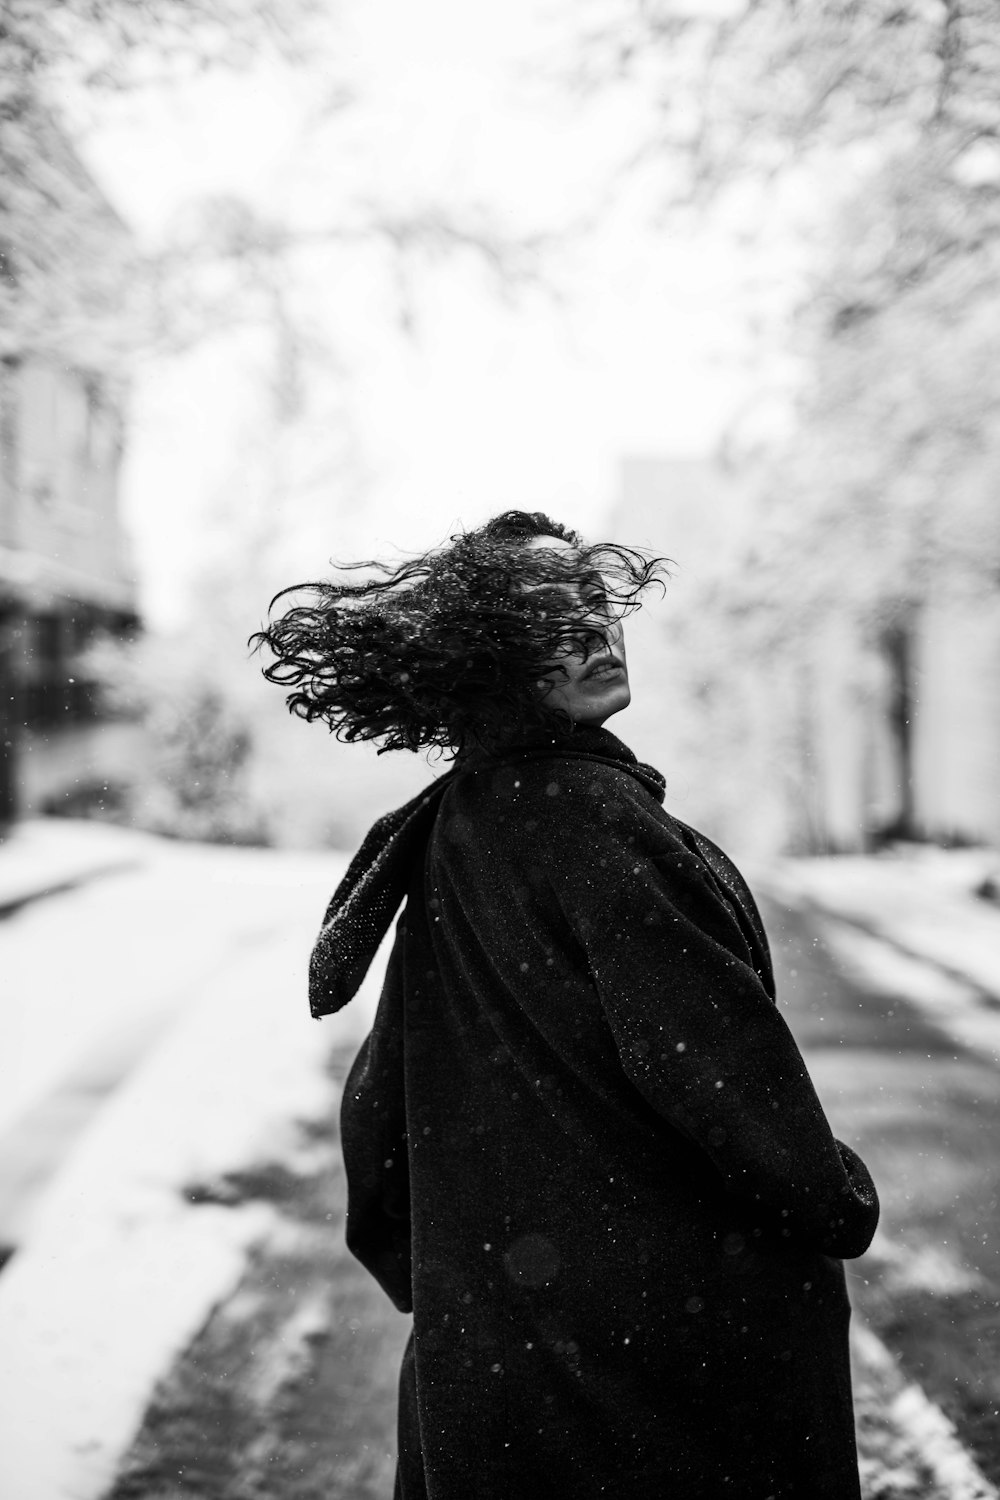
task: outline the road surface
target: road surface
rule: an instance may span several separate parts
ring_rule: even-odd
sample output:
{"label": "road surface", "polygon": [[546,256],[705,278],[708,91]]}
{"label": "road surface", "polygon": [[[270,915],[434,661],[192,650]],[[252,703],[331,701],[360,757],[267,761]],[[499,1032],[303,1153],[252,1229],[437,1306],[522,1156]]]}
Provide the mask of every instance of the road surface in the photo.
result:
{"label": "road surface", "polygon": [[868,990],[846,976],[824,940],[822,918],[765,904],[764,914],[775,950],[781,1001],[836,1132],[856,1146],[873,1171],[883,1206],[876,1242],[865,1258],[848,1266],[852,1302],[901,1363],[905,1371],[950,1418],[987,1478],[1000,1483],[1000,1151],[1000,1073],[990,1059],[962,1046],[900,993]]}

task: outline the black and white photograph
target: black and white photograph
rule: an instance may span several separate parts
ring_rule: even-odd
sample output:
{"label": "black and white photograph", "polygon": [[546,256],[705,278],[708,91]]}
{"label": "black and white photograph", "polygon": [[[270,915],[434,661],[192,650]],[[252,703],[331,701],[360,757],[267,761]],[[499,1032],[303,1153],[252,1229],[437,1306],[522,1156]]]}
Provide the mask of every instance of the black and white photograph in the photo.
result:
{"label": "black and white photograph", "polygon": [[1000,7],[983,0],[0,0],[0,1500],[1000,1500]]}

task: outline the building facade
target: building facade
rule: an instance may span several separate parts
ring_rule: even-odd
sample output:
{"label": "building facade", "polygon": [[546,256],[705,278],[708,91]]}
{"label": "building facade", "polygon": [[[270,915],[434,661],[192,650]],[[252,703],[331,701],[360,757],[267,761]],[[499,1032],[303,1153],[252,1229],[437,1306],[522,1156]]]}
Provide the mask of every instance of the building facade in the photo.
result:
{"label": "building facade", "polygon": [[86,661],[89,646],[102,634],[120,635],[137,628],[135,585],[117,502],[124,430],[124,381],[108,348],[108,311],[94,289],[106,283],[69,259],[92,259],[100,270],[124,262],[129,236],[53,120],[36,102],[29,102],[18,122],[27,143],[11,170],[20,170],[39,191],[22,193],[22,222],[8,215],[3,237],[8,289],[2,304],[0,387],[0,822],[7,823],[25,812],[54,809],[89,782],[99,782],[125,726],[110,725]]}

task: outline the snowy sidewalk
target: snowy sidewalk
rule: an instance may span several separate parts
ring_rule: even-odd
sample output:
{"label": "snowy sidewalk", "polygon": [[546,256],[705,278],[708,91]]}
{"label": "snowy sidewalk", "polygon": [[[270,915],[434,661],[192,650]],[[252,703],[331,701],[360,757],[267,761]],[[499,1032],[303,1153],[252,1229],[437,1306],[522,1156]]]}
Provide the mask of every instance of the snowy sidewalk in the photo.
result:
{"label": "snowy sidewalk", "polygon": [[[755,888],[791,908],[810,912],[825,945],[863,992],[901,998],[975,1055],[994,1064],[1000,1061],[1000,906],[976,893],[987,880],[995,890],[1000,854],[990,849],[945,850],[920,846],[903,846],[876,856],[785,859],[750,871]],[[895,1500],[896,1496],[947,1497],[951,1500],[981,1500],[998,1495],[961,1444],[952,1424],[917,1384],[908,1382],[885,1345],[856,1315],[852,1331],[859,1451],[865,1500]]]}
{"label": "snowy sidewalk", "polygon": [[40,898],[68,890],[94,879],[141,865],[160,841],[151,835],[125,828],[93,821],[55,818],[35,818],[16,823],[0,842],[0,917]]}
{"label": "snowy sidewalk", "polygon": [[912,844],[877,856],[837,856],[780,860],[760,871],[760,882],[791,905],[808,904],[851,923],[911,956],[966,984],[1000,1004],[1000,904],[977,897],[975,890],[984,880],[1000,872],[1000,852],[982,849],[945,850]]}
{"label": "snowy sidewalk", "polygon": [[[238,1285],[250,1255],[275,1232],[275,1218],[262,1203],[228,1204],[206,1196],[201,1186],[275,1160],[295,1172],[305,1123],[326,1117],[336,1101],[326,1067],[332,1036],[310,1020],[305,1002],[305,961],[326,900],[343,871],[342,857],[181,846],[149,839],[149,864],[195,890],[199,925],[164,930],[161,898],[142,916],[146,963],[133,966],[132,982],[138,1004],[175,949],[200,952],[232,913],[256,914],[257,937],[248,942],[232,915],[228,960],[212,963],[158,1039],[82,1134],[33,1212],[25,1241],[0,1275],[0,1495],[18,1500],[92,1500],[105,1493],[162,1375],[168,1371],[217,1304]],[[37,926],[64,946],[102,884],[91,891],[57,897],[11,919]],[[109,880],[105,915],[95,942],[121,946],[114,920],[126,895]],[[112,848],[95,825],[77,830],[57,828],[53,839],[66,851],[77,833],[96,855]],[[363,1002],[352,1007],[345,1026],[359,1034],[366,1020]],[[97,868],[81,848],[77,871]],[[141,836],[118,830],[125,850]],[[146,862],[134,881],[145,890]]]}
{"label": "snowy sidewalk", "polygon": [[987,849],[948,850],[908,844],[876,856],[839,856],[777,860],[750,870],[755,886],[790,907],[810,910],[820,916],[823,935],[848,972],[873,989],[904,995],[958,1041],[994,1061],[1000,1061],[1000,904],[975,894],[985,880],[998,880],[1000,853]]}

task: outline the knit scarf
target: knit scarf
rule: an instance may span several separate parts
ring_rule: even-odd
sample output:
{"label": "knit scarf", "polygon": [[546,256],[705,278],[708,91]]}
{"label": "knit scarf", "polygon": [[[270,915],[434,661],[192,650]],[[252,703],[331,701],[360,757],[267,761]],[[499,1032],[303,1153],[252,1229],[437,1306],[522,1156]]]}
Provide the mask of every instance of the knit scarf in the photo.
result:
{"label": "knit scarf", "polygon": [[309,966],[309,1002],[312,1016],[317,1019],[340,1010],[357,992],[380,944],[405,897],[413,869],[424,853],[441,800],[449,786],[460,776],[490,766],[550,757],[593,760],[618,767],[637,779],[662,804],[666,783],[657,769],[639,762],[633,752],[606,729],[578,726],[569,735],[518,745],[491,756],[479,751],[459,760],[454,767],[402,806],[378,819],[368,832],[329,904]]}

